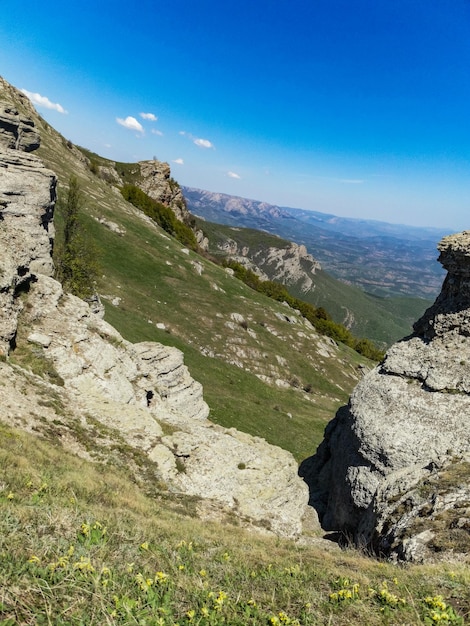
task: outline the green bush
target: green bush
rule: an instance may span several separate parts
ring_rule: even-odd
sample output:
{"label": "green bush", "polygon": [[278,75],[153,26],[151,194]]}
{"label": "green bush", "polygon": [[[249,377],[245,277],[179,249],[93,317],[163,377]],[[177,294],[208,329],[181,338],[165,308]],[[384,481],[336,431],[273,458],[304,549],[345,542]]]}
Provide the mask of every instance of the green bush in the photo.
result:
{"label": "green bush", "polygon": [[197,241],[194,233],[189,226],[177,219],[171,208],[153,199],[138,187],[130,184],[126,184],[121,189],[121,193],[126,200],[141,210],[164,230],[169,234],[174,237],[184,245],[194,250],[198,249]]}

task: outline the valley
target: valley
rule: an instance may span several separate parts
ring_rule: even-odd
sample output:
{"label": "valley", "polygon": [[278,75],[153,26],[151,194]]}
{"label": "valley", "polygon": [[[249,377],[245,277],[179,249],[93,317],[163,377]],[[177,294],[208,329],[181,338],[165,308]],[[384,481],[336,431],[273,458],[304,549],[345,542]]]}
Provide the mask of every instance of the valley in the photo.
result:
{"label": "valley", "polygon": [[[470,243],[456,238],[441,247],[455,277],[430,313],[421,318],[419,334],[391,349],[382,369],[343,343],[318,332],[300,311],[250,288],[219,262],[229,254],[318,306],[326,306],[350,328],[387,345],[421,315],[427,304],[399,287],[414,252],[424,259],[428,244],[407,243],[397,268],[368,293],[321,269],[310,244],[282,239],[256,216],[224,226],[188,214],[181,188],[166,164],[153,159],[136,163],[116,163],[73,144],[42,119],[26,97],[0,77],[0,264],[0,545],[0,621],[7,626],[19,624],[201,626],[289,625],[293,626],[425,624],[440,622],[462,626],[470,611],[466,505],[468,465],[465,455],[468,379],[463,357],[468,340],[454,331],[468,326],[466,300]],[[386,480],[393,460],[394,476],[377,492],[399,522],[412,510],[416,518],[411,539],[413,546],[431,545],[434,559],[400,567],[358,542],[341,547],[337,534],[325,535],[318,515],[332,518],[346,541],[351,525],[347,515],[364,516],[369,534],[375,533],[374,486]],[[80,225],[97,264],[92,299],[82,300],[57,281],[51,256],[63,242],[70,189],[79,189]],[[438,423],[433,425],[432,405],[426,401],[431,388],[445,420],[446,407],[453,406],[452,452]],[[125,200],[122,190],[132,184],[157,202],[147,213]],[[338,235],[338,254],[348,240],[357,260],[362,240],[357,233],[350,239]],[[334,496],[348,489],[345,508],[329,511]],[[388,240],[371,254],[390,267],[381,252],[396,247]],[[427,428],[427,445],[421,451],[419,428]],[[414,481],[410,499],[403,487],[411,475]],[[284,215],[288,210],[266,207],[266,213]],[[410,446],[399,444],[408,428]],[[345,479],[336,490],[329,481]],[[415,429],[414,415],[425,416]]]}

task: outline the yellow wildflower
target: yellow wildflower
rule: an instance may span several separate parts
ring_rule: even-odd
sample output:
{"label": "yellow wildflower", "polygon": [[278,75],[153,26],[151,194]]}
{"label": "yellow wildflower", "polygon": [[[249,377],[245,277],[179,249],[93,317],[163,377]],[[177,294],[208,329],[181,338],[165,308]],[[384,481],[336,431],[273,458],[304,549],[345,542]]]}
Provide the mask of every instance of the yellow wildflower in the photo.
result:
{"label": "yellow wildflower", "polygon": [[161,571],[157,571],[155,575],[155,583],[160,584],[162,584],[168,580],[168,575]]}
{"label": "yellow wildflower", "polygon": [[89,558],[87,557],[82,556],[81,558],[80,556],[80,561],[75,562],[73,566],[74,569],[84,572],[94,572],[95,570],[91,563]]}

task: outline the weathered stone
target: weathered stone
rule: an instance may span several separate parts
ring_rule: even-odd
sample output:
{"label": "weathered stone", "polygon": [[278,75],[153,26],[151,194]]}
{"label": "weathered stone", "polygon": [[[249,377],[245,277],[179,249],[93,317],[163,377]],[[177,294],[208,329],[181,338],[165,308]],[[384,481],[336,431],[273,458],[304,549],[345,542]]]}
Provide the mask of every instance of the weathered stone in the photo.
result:
{"label": "weathered stone", "polygon": [[[468,500],[469,490],[446,482],[446,499],[440,496],[440,477],[463,461],[470,449],[470,231],[442,239],[439,245],[440,259],[448,271],[441,293],[434,304],[414,326],[414,334],[393,346],[387,353],[383,363],[367,374],[354,390],[348,406],[341,408],[327,427],[324,440],[313,457],[302,464],[301,473],[310,486],[310,502],[318,511],[323,528],[345,532],[360,544],[400,558],[423,560],[430,557],[432,550],[430,542],[436,533],[436,515],[451,511],[449,525],[455,516],[462,514],[462,508]],[[433,477],[432,508],[420,488],[429,477]]]}
{"label": "weathered stone", "polygon": [[287,285],[295,285],[304,293],[314,289],[314,275],[321,267],[318,261],[306,251],[305,246],[290,242],[286,247],[270,247],[266,249],[252,249],[244,245],[240,247],[235,239],[230,238],[218,243],[217,248],[222,250],[236,262],[251,270],[262,280],[275,280]]}
{"label": "weathered stone", "polygon": [[40,333],[35,332],[30,334],[27,339],[29,342],[40,346],[46,348],[48,348],[52,340],[50,336]]}
{"label": "weathered stone", "polygon": [[165,205],[170,206],[178,219],[184,222],[190,217],[181,189],[177,183],[171,179],[171,172],[170,167],[167,163],[154,160],[139,162],[141,179],[138,183],[139,187],[152,198]]}
{"label": "weathered stone", "polygon": [[21,115],[15,107],[8,104],[0,103],[0,148],[5,149],[11,149],[20,151],[29,152],[36,150],[40,145],[40,137],[34,127],[34,122],[30,119]]}
{"label": "weathered stone", "polygon": [[[35,279],[36,274],[52,275],[53,269],[51,246],[54,233],[52,221],[56,190],[56,177],[52,171],[46,169],[37,157],[9,148],[0,148],[0,332],[0,352],[7,353],[16,331],[17,317],[21,307],[21,301],[16,297],[21,289]],[[0,115],[0,129],[3,122]]]}

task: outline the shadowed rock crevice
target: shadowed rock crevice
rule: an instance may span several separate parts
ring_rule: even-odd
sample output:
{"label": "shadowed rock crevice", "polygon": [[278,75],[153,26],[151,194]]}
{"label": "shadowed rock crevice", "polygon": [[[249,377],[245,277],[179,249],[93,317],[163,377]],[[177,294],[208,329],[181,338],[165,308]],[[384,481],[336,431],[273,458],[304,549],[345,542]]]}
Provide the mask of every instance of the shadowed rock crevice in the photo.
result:
{"label": "shadowed rock crevice", "polygon": [[[349,534],[355,543],[381,554],[409,560],[425,560],[447,551],[462,549],[450,543],[444,550],[440,535],[447,533],[467,515],[470,487],[455,468],[464,467],[470,455],[470,230],[444,238],[439,244],[440,261],[448,271],[440,296],[414,326],[414,333],[391,347],[382,363],[364,377],[354,390],[348,406],[342,407],[327,427],[324,438],[315,455],[302,463],[300,473],[309,485],[311,505],[317,510],[323,529]],[[443,477],[451,472],[456,482],[446,480],[443,492]]]}

